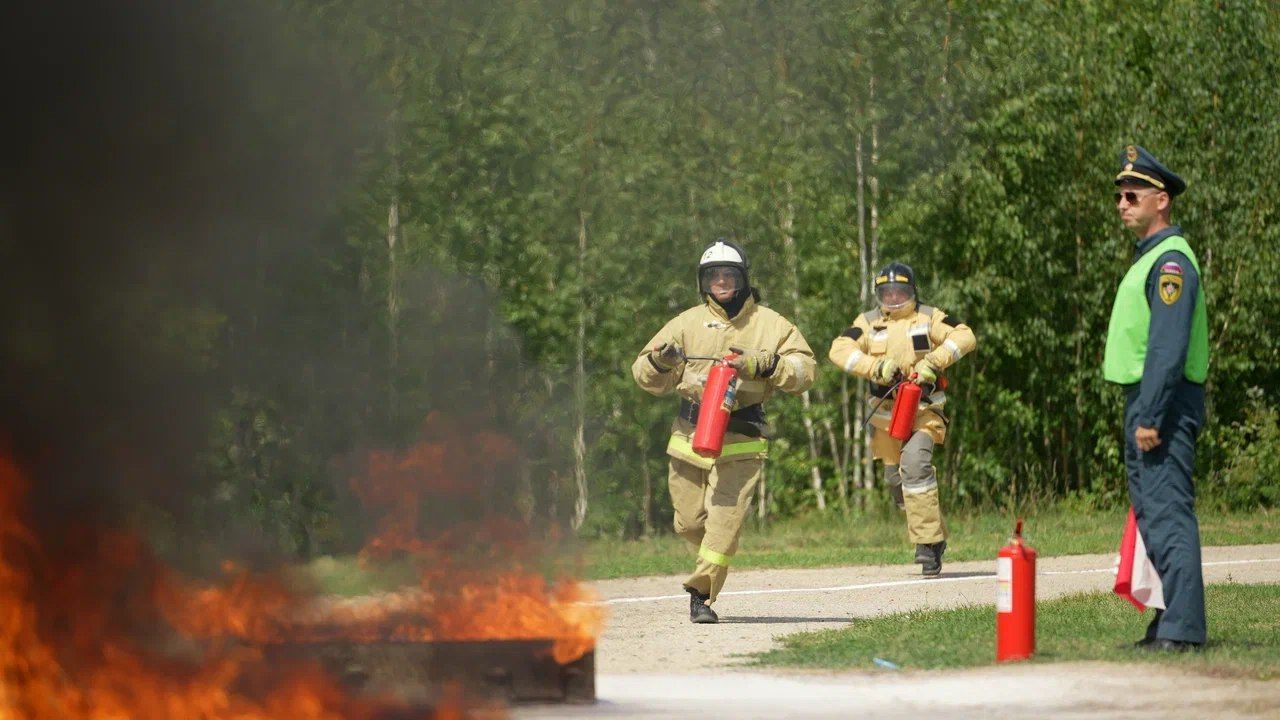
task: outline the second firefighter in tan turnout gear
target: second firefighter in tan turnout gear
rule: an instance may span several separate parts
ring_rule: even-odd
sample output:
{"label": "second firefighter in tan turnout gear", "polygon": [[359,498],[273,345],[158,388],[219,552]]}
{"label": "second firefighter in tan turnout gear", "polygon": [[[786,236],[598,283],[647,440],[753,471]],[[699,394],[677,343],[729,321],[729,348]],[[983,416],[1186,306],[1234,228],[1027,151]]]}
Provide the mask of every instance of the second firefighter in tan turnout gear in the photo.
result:
{"label": "second firefighter in tan turnout gear", "polygon": [[[815,382],[814,354],[797,328],[776,312],[759,304],[758,292],[750,286],[746,253],[732,242],[718,241],[706,249],[699,264],[699,284],[704,302],[674,317],[651,339],[632,364],[632,375],[643,390],[658,396],[677,394],[681,400],[668,444],[670,493],[674,510],[674,530],[696,550],[695,568],[682,585],[691,596],[690,617],[694,623],[716,622],[718,618],[710,607],[723,587],[766,458],[770,433],[763,406],[776,390],[798,395]],[[735,400],[721,455],[715,460],[696,455],[691,442],[698,415],[698,405],[712,362],[693,357],[725,357],[732,348],[741,351]]]}
{"label": "second firefighter in tan turnout gear", "polygon": [[[915,562],[922,564],[924,575],[939,575],[948,532],[940,508],[936,475],[932,461],[934,447],[945,441],[947,422],[943,410],[946,401],[943,371],[977,348],[975,335],[967,325],[942,310],[917,303],[914,271],[903,263],[892,263],[878,273],[874,281],[879,307],[859,315],[848,329],[832,342],[828,358],[843,371],[870,381],[869,402],[880,404],[870,421],[875,430],[872,440],[872,454],[885,464],[885,478],[899,506],[905,510],[909,541],[916,545]],[[894,398],[888,396],[894,384],[913,378],[923,389],[912,435],[905,443],[895,439],[887,433]]]}

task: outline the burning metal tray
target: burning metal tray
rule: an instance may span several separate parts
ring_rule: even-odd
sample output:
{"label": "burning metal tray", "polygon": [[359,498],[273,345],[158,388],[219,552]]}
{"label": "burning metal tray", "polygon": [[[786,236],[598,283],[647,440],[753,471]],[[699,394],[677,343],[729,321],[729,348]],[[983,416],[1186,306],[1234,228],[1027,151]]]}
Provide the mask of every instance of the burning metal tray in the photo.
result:
{"label": "burning metal tray", "polygon": [[564,666],[554,660],[552,639],[362,642],[335,640],[278,644],[267,647],[268,657],[281,660],[315,660],[352,690],[371,696],[391,696],[412,704],[433,705],[448,684],[456,683],[472,693],[508,703],[559,703],[590,704],[596,701],[594,651],[590,651]]}

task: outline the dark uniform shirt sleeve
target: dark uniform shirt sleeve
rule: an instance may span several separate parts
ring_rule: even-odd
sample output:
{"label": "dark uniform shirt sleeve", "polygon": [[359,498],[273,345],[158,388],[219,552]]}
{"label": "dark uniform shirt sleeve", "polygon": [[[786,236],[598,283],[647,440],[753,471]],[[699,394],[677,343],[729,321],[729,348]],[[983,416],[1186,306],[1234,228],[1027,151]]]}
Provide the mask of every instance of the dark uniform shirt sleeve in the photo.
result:
{"label": "dark uniform shirt sleeve", "polygon": [[1147,349],[1139,393],[1136,418],[1138,426],[1157,429],[1161,427],[1173,393],[1183,378],[1199,284],[1198,274],[1188,258],[1180,251],[1168,251],[1158,258],[1146,281],[1146,296],[1151,312]]}

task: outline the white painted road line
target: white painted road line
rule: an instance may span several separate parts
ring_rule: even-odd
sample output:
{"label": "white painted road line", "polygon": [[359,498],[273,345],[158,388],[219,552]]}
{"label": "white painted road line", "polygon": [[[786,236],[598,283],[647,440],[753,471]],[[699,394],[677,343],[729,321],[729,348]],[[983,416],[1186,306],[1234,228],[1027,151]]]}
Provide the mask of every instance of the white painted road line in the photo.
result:
{"label": "white painted road line", "polygon": [[[875,582],[850,585],[808,588],[785,588],[729,591],[721,592],[719,596],[760,595],[825,592],[836,592],[927,584],[934,585],[949,583],[990,580],[995,578],[995,573],[958,577],[923,578],[908,580]],[[684,599],[688,597],[687,593],[679,595],[667,595],[621,598],[615,598],[592,604],[614,605]],[[1266,558],[1262,559],[1215,561],[1202,563],[1202,567],[1267,563],[1280,563],[1280,558]],[[1041,571],[1036,573],[1043,576],[1115,573],[1115,567],[1110,568],[1064,571]]]}

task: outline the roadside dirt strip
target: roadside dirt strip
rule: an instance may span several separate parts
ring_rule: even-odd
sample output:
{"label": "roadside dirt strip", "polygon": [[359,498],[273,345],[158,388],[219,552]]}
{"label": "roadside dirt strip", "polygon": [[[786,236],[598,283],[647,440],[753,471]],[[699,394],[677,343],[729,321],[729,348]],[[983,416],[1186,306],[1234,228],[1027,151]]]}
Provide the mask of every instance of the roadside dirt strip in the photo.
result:
{"label": "roadside dirt strip", "polygon": [[[741,669],[744,656],[772,648],[776,637],[797,632],[844,627],[857,619],[908,611],[995,603],[994,557],[989,561],[946,563],[941,578],[924,580],[915,564],[734,572],[715,606],[722,620],[717,626],[688,623],[688,596],[681,591],[681,576],[612,580],[595,583],[610,612],[605,632],[596,650],[600,704],[591,708],[534,708],[518,710],[516,717],[669,717],[687,715],[726,717],[833,717],[856,713],[864,717],[987,717],[1000,712],[1010,716],[1151,718],[1192,717],[1280,717],[1280,682],[1243,681],[1192,675],[1162,667],[1134,665],[1131,675],[1104,664],[1049,664],[950,671],[809,673]],[[1078,592],[1109,591],[1114,577],[1114,554],[1039,558],[1036,597],[1043,600]],[[1280,544],[1204,548],[1205,582],[1280,583]],[[1143,623],[1135,617],[1135,635]]]}

